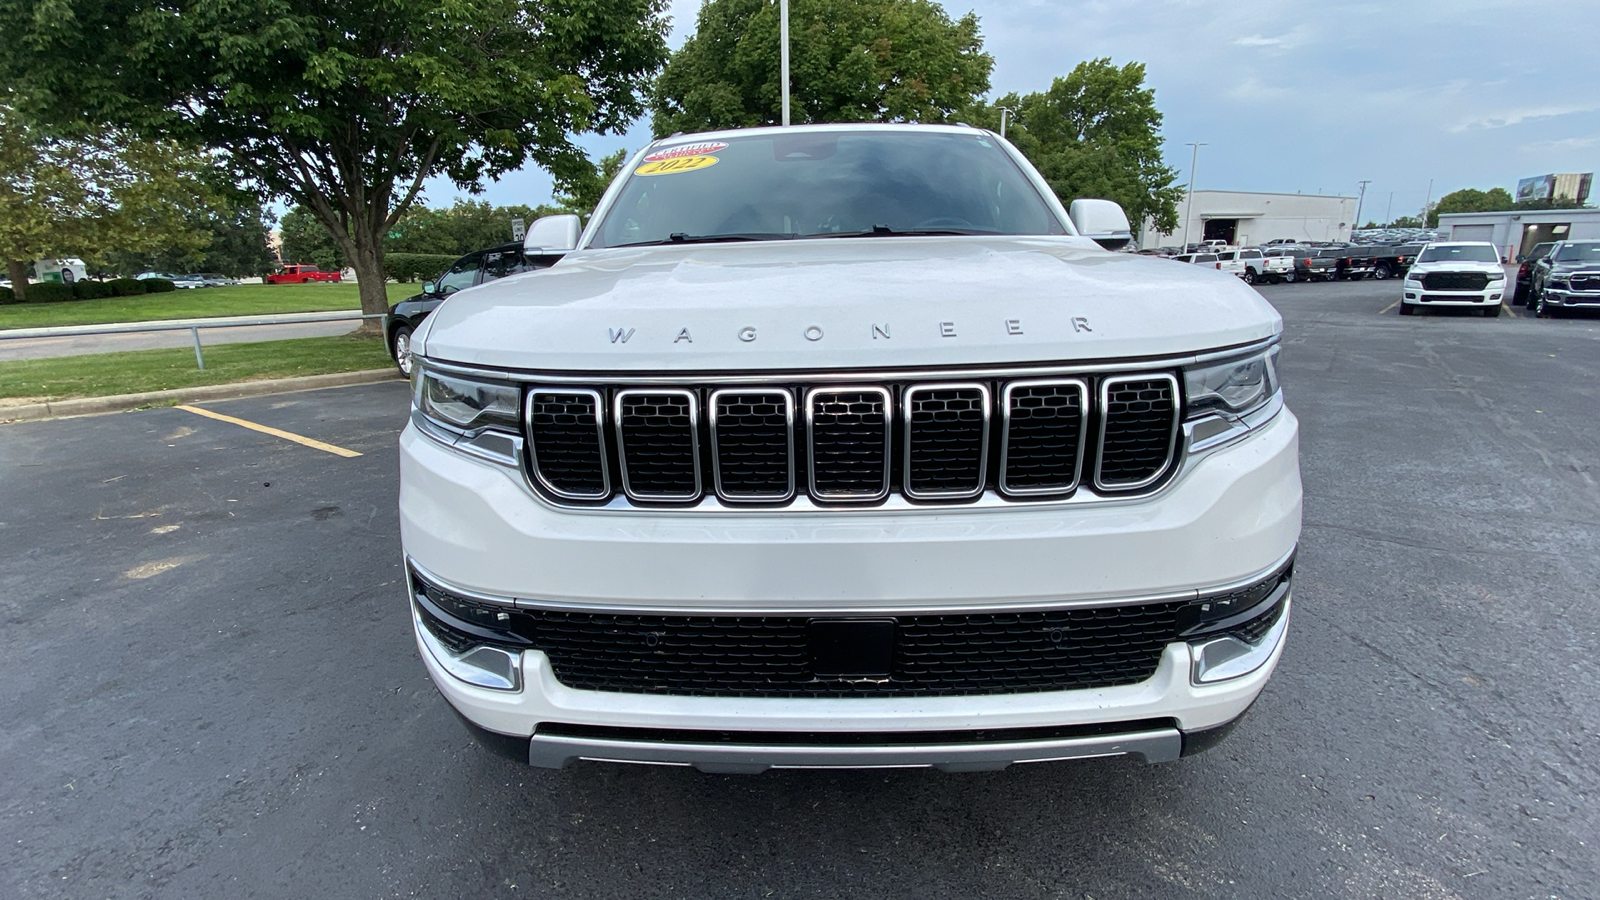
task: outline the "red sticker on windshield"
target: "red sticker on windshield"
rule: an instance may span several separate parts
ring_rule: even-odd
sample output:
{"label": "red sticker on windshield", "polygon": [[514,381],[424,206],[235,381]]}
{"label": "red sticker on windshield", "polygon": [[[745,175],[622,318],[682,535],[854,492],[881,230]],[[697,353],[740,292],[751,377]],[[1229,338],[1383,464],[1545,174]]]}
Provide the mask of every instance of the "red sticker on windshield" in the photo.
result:
{"label": "red sticker on windshield", "polygon": [[727,148],[729,144],[718,142],[703,143],[679,146],[650,153],[643,159],[647,162],[661,161],[683,157],[696,156],[713,153]]}

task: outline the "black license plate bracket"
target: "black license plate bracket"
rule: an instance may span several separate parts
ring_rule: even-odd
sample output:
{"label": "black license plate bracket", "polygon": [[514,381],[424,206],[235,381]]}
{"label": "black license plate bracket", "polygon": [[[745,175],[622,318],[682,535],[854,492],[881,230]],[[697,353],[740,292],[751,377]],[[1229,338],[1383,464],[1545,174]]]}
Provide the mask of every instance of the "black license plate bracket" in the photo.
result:
{"label": "black license plate bracket", "polygon": [[895,619],[813,619],[807,624],[813,674],[820,678],[889,678],[891,673],[896,633]]}

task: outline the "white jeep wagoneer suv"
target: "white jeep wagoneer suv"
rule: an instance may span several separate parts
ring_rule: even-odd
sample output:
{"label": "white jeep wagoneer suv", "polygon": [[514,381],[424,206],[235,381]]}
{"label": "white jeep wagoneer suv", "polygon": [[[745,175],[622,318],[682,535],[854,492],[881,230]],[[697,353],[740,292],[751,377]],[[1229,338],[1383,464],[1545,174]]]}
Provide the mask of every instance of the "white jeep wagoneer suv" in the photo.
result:
{"label": "white jeep wagoneer suv", "polygon": [[555,266],[465,290],[448,298],[414,335],[413,415],[401,438],[400,508],[410,610],[421,657],[443,696],[482,740],[533,765],[559,767],[578,759],[690,765],[714,772],[756,772],[770,767],[933,766],[953,771],[1114,754],[1164,762],[1218,742],[1260,694],[1283,649],[1301,512],[1296,419],[1284,405],[1275,369],[1282,320],[1254,291],[1224,273],[1103,249],[1129,239],[1127,218],[1109,201],[1074,201],[1070,215],[1019,151],[991,132],[962,126],[860,125],[753,129],[671,137],[642,150],[610,187],[581,236],[575,216],[539,220],[526,240],[536,252],[570,252]]}

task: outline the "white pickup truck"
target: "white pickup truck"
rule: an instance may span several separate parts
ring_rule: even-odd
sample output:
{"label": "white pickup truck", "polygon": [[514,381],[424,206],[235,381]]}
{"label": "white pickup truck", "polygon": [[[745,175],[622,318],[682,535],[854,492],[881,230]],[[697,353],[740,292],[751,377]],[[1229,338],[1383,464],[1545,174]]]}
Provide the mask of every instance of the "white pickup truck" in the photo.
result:
{"label": "white pickup truck", "polygon": [[1222,739],[1260,694],[1284,649],[1301,509],[1297,418],[1285,407],[1276,372],[1282,319],[1255,291],[1206,271],[1106,249],[1132,239],[1123,210],[1106,200],[1074,200],[1069,214],[1025,156],[982,128],[894,124],[755,128],[667,138],[641,150],[610,186],[581,235],[576,216],[545,217],[528,229],[526,251],[565,254],[558,264],[454,292],[419,326],[412,341],[414,408],[400,440],[399,497],[406,609],[421,660],[446,700],[485,744],[529,764],[558,768],[578,760],[686,765],[713,772],[752,773],[775,767],[929,766],[967,772],[1017,763],[1121,755],[1157,763],[1201,751]]}
{"label": "white pickup truck", "polygon": [[1229,248],[1218,252],[1217,268],[1235,275],[1249,284],[1264,283],[1278,283],[1293,275],[1294,263],[1293,258],[1278,256],[1266,256],[1260,248]]}

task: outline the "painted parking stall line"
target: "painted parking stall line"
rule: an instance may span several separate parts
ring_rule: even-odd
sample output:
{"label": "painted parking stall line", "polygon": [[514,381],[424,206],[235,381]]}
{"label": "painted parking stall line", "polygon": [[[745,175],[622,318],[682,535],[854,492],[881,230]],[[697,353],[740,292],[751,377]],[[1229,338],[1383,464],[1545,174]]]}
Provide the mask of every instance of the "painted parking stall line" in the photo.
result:
{"label": "painted parking stall line", "polygon": [[175,408],[205,417],[232,424],[345,458],[351,458],[363,456],[360,452],[340,447],[290,432],[194,406],[180,405]]}

